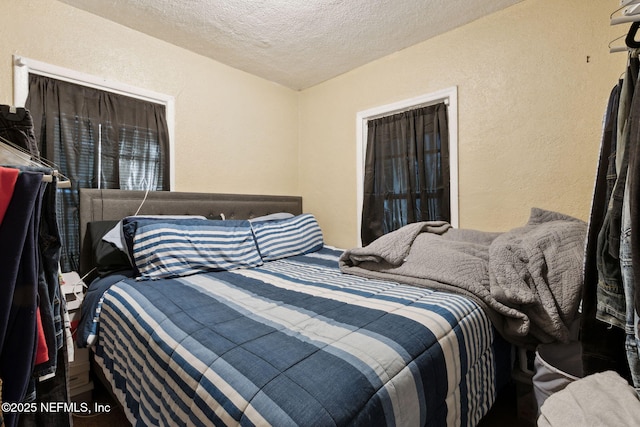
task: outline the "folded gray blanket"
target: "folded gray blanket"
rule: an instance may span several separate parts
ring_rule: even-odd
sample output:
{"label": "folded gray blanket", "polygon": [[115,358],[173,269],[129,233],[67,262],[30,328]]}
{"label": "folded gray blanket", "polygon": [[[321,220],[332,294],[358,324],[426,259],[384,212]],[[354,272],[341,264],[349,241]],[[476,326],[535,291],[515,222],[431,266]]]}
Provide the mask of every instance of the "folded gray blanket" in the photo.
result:
{"label": "folded gray blanket", "polygon": [[409,225],[379,238],[366,247],[350,249],[341,256],[339,263],[342,272],[368,277],[388,280],[466,295],[472,298],[488,313],[499,332],[508,340],[519,345],[532,345],[539,342],[568,341],[569,326],[576,314],[580,298],[582,263],[587,224],[577,219],[539,209],[533,209],[528,224],[505,233],[485,232],[474,230],[454,229],[446,222],[422,222]]}

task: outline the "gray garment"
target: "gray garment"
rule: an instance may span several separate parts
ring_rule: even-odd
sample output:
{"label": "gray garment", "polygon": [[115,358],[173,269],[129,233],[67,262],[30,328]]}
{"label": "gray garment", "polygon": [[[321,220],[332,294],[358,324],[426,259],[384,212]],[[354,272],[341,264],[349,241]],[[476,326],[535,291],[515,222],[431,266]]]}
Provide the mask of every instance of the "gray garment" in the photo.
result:
{"label": "gray garment", "polygon": [[629,188],[627,187],[624,193],[624,198],[622,216],[622,224],[620,250],[620,255],[621,277],[624,291],[626,312],[624,328],[625,332],[625,348],[632,381],[636,391],[640,394],[640,342],[637,327],[640,321],[640,319],[634,305],[635,291],[635,285],[631,249],[631,219],[629,199]]}
{"label": "gray garment", "polygon": [[569,384],[566,388],[553,394],[546,399],[540,410],[540,416],[537,423],[538,427],[568,427],[607,426],[626,427],[637,426],[640,419],[640,400],[632,387],[618,374],[611,370],[591,375]]}
{"label": "gray garment", "polygon": [[617,114],[617,130],[616,149],[609,158],[609,169],[607,175],[608,185],[611,191],[607,204],[606,214],[598,236],[597,261],[598,277],[596,318],[606,323],[624,329],[625,319],[625,299],[622,280],[619,256],[623,195],[626,187],[627,171],[629,162],[630,126],[628,126],[637,75],[638,59],[634,58],[627,69],[624,81],[622,82]]}

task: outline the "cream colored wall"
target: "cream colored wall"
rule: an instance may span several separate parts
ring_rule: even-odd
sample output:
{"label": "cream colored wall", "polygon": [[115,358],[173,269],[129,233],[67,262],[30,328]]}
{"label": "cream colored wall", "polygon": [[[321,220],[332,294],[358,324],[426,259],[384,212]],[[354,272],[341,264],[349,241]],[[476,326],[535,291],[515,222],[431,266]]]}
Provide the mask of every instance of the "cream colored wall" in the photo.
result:
{"label": "cream colored wall", "polygon": [[176,190],[190,191],[242,193],[298,194],[298,93],[288,89],[155,39],[54,0],[3,0],[0,21],[0,103],[13,104],[12,73],[12,54],[18,55],[115,81],[174,96],[176,103]]}
{"label": "cream colored wall", "polygon": [[609,91],[624,69],[625,54],[608,54],[608,42],[626,31],[626,26],[610,27],[608,20],[619,1],[586,2],[579,0],[526,0],[512,7],[298,93],[76,9],[55,0],[4,0],[0,31],[0,103],[12,103],[12,54],[19,55],[174,96],[176,100],[176,190],[303,195],[306,211],[316,213],[329,244],[345,247],[356,245],[356,112],[454,86],[458,86],[459,110],[460,227],[499,231],[523,224],[532,205],[556,210],[587,219],[600,140],[601,121]]}
{"label": "cream colored wall", "polygon": [[609,54],[608,43],[626,31],[628,26],[610,27],[608,18],[620,3],[616,0],[599,1],[565,0],[526,0],[521,3],[430,40],[379,60],[302,92],[300,102],[300,186],[306,209],[316,214],[330,244],[349,248],[357,243],[356,216],[356,116],[357,112],[457,85],[459,104],[459,179],[460,227],[487,230],[505,230],[525,223],[532,206],[560,211],[584,219],[588,218],[599,149],[602,117],[611,88],[624,70],[626,54]]}

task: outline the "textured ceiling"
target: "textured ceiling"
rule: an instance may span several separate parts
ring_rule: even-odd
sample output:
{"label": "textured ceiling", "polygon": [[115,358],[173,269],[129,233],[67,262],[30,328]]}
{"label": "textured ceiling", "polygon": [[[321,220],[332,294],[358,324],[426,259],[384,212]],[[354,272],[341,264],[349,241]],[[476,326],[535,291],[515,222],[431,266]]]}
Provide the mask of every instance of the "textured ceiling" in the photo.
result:
{"label": "textured ceiling", "polygon": [[377,59],[517,3],[523,0],[59,0],[65,3],[234,67],[297,90],[307,88]]}

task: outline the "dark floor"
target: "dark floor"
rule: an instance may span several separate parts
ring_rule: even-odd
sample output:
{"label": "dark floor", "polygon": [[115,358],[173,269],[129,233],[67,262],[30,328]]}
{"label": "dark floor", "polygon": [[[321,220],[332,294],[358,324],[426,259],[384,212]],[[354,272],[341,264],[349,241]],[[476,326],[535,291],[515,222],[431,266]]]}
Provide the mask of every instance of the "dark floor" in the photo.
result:
{"label": "dark floor", "polygon": [[87,402],[90,408],[96,408],[99,412],[88,415],[73,415],[73,423],[74,427],[122,427],[130,425],[130,424],[121,408],[112,397],[100,383],[99,381],[94,381],[94,389],[91,395],[91,401]]}
{"label": "dark floor", "polygon": [[[478,427],[530,427],[535,425],[535,421],[523,419],[518,417],[518,412],[521,415],[531,416],[529,408],[522,408],[523,403],[521,398],[519,409],[518,404],[519,392],[522,399],[522,390],[518,390],[515,383],[504,388],[498,397],[498,399],[490,411],[479,424]],[[127,426],[129,423],[121,408],[117,405],[109,393],[96,380],[93,395],[93,401],[105,405],[109,405],[109,410],[95,415],[85,416],[73,416],[74,427],[104,427]],[[94,407],[92,402],[90,407]],[[525,399],[530,396],[524,396]]]}
{"label": "dark floor", "polygon": [[528,387],[523,389],[521,385],[516,386],[515,382],[504,387],[500,393],[496,402],[490,411],[479,423],[478,427],[531,427],[535,426],[535,413],[536,409],[532,391]]}

